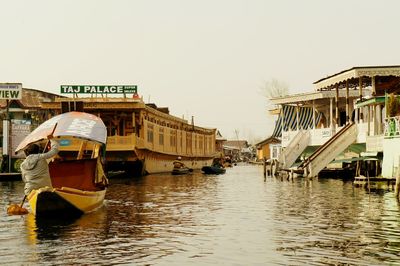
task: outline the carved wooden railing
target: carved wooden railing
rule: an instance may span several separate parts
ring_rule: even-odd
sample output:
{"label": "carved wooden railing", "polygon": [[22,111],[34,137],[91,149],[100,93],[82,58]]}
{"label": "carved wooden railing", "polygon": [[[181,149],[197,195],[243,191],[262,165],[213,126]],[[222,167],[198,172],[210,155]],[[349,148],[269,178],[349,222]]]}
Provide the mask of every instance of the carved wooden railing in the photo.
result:
{"label": "carved wooden railing", "polygon": [[397,117],[391,117],[385,118],[384,127],[384,136],[387,137],[400,137],[400,116],[395,116]]}

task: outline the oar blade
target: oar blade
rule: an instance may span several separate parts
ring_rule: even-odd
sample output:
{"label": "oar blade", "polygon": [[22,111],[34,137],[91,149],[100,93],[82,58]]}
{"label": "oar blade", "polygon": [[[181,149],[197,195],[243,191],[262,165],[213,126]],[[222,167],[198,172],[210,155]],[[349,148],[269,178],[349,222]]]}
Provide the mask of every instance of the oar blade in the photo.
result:
{"label": "oar blade", "polygon": [[7,214],[10,215],[24,215],[29,213],[27,209],[18,205],[19,204],[11,204],[7,209]]}

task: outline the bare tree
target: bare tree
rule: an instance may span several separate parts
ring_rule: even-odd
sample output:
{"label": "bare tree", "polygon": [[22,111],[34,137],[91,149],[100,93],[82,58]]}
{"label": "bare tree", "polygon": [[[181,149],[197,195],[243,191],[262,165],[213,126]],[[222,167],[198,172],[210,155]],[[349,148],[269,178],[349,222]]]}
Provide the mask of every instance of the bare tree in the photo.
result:
{"label": "bare tree", "polygon": [[282,97],[288,95],[288,89],[289,87],[287,83],[283,81],[277,80],[279,79],[272,78],[271,80],[267,81],[261,89],[264,96],[265,96],[269,99],[278,97]]}
{"label": "bare tree", "polygon": [[238,129],[234,129],[234,132],[236,137],[237,143],[239,140],[239,130]]}

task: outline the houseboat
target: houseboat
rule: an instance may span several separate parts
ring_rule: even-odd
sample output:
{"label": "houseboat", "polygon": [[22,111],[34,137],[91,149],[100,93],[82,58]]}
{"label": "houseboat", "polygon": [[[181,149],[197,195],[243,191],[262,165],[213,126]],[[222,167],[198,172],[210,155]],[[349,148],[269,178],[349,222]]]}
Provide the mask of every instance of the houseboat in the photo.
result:
{"label": "houseboat", "polygon": [[[217,156],[216,147],[216,129],[200,127],[195,125],[193,119],[191,121],[171,115],[167,107],[161,108],[153,104],[146,104],[135,92],[132,97],[122,96],[124,97],[85,97],[79,98],[75,95],[71,98],[58,98],[51,102],[42,102],[42,108],[47,114],[49,118],[55,115],[71,111],[79,111],[94,114],[103,120],[107,128],[106,171],[118,171],[123,170],[131,176],[137,176],[146,174],[171,172],[173,165],[173,161],[179,156],[184,164],[193,169],[200,169],[204,166],[211,164],[213,158]],[[64,151],[80,149],[71,145],[67,147],[61,147]]]}
{"label": "houseboat", "polygon": [[[399,155],[397,151],[397,116],[396,112],[391,116],[386,110],[387,94],[391,93],[397,95],[400,88],[400,66],[363,66],[347,69],[314,82],[315,88],[314,92],[272,99],[271,101],[278,106],[281,110],[273,136],[282,138],[282,151],[280,161],[285,168],[295,167],[304,170],[304,176],[311,177],[317,176],[328,164],[340,164],[339,168],[343,167],[343,162],[357,162],[374,157],[376,164],[374,171],[375,175],[390,176],[398,175]],[[295,161],[301,157],[305,159],[300,165],[296,166]],[[356,175],[360,174],[359,163],[355,170]]]}

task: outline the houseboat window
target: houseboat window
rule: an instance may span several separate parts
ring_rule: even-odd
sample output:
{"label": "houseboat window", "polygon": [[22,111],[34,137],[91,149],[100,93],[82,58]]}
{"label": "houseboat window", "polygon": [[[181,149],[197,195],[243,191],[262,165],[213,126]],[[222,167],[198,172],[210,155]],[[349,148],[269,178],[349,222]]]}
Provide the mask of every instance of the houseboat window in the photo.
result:
{"label": "houseboat window", "polygon": [[147,141],[151,143],[153,143],[153,134],[154,126],[152,125],[147,125]]}
{"label": "houseboat window", "polygon": [[172,130],[170,130],[170,146],[175,147],[176,147],[176,131]]}
{"label": "houseboat window", "polygon": [[193,143],[192,142],[192,138],[190,133],[187,133],[186,138],[186,151],[189,155],[192,151],[192,147]]}
{"label": "houseboat window", "polygon": [[277,154],[277,147],[274,146],[272,150],[272,158],[277,158],[278,157]]}
{"label": "houseboat window", "polygon": [[165,129],[161,128],[159,130],[159,145],[164,145],[164,130]]}

